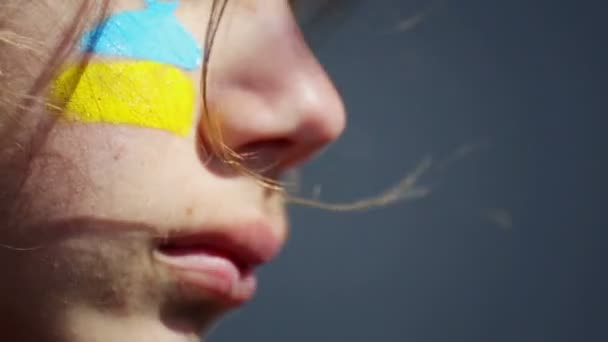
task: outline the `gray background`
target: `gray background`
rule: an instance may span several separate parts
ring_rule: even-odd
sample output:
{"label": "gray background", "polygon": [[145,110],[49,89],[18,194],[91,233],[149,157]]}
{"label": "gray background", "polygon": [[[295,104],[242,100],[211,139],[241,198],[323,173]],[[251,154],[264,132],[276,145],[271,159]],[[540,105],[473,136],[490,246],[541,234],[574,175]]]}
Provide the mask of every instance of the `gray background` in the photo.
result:
{"label": "gray background", "polygon": [[[343,214],[293,206],[291,239],[281,257],[261,271],[261,289],[253,302],[223,322],[210,336],[211,342],[236,341],[416,341],[520,341],[608,341],[608,303],[606,191],[605,85],[606,81],[606,6],[604,1],[508,0],[499,1],[471,0],[437,2],[400,0],[366,0],[345,10],[352,15],[325,21],[307,33],[343,95],[350,113],[349,127],[343,138],[304,170],[304,194],[309,194],[316,183],[323,186],[322,198],[332,202],[368,196],[388,187],[430,154],[436,165],[420,181],[432,190],[429,197],[374,210]],[[417,27],[401,21],[422,12],[427,14]],[[332,20],[340,24],[324,33],[322,29]]]}

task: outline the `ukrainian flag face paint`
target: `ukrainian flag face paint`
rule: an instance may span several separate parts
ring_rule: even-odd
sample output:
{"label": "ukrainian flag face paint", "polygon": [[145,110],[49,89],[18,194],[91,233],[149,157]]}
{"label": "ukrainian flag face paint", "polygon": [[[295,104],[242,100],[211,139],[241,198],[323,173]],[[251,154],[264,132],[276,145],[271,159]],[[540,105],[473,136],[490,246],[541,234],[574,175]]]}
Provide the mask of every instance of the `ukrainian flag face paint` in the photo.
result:
{"label": "ukrainian flag face paint", "polygon": [[100,56],[112,58],[113,60],[95,60],[87,64],[84,70],[76,66],[67,66],[54,82],[50,94],[52,103],[64,104],[65,110],[64,118],[72,121],[94,123],[128,124],[166,130],[185,137],[190,131],[194,121],[195,88],[191,79],[183,71],[194,70],[201,65],[202,51],[196,40],[179,22],[174,13],[180,2],[159,2],[155,0],[146,0],[147,7],[141,10],[117,13],[83,36],[80,46],[83,51]]}
{"label": "ukrainian flag face paint", "polygon": [[99,55],[121,57],[139,60],[147,60],[171,65],[189,70],[195,69],[201,64],[202,52],[196,40],[179,22],[175,14],[180,2],[159,2],[155,0],[147,0],[145,9],[120,13],[113,15],[93,30],[85,34],[81,41],[81,48],[87,52],[92,52]]}

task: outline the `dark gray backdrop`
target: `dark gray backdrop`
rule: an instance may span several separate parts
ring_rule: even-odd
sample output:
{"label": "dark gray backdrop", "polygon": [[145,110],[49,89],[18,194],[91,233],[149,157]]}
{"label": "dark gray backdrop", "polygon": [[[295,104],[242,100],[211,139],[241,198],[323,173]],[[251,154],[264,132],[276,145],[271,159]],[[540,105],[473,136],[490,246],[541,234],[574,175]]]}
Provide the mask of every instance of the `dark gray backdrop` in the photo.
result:
{"label": "dark gray backdrop", "polygon": [[[608,341],[608,304],[606,190],[606,65],[606,6],[604,1],[508,0],[415,1],[405,0],[363,0],[337,29],[325,34],[318,28],[308,31],[317,51],[344,96],[350,115],[349,127],[342,139],[304,170],[305,194],[316,184],[323,184],[323,200],[346,200],[372,194],[389,186],[429,154],[437,165],[421,181],[433,190],[428,198],[364,212],[340,214],[293,206],[291,239],[281,257],[262,271],[261,289],[253,302],[220,325],[209,338],[211,342],[238,341],[319,341],[511,342]],[[419,24],[402,20],[426,12]],[[441,162],[452,156],[462,156],[441,168]]]}

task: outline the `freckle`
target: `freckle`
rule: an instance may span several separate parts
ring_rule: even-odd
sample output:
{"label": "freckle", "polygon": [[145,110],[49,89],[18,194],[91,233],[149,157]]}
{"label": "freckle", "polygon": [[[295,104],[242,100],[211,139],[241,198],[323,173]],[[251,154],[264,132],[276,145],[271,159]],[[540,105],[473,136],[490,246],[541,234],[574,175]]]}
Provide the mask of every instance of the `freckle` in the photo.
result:
{"label": "freckle", "polygon": [[194,209],[192,207],[188,207],[186,210],[186,215],[189,217],[193,215]]}
{"label": "freckle", "polygon": [[116,161],[120,160],[122,155],[122,153],[120,152],[116,152],[118,153],[114,154],[113,159]]}

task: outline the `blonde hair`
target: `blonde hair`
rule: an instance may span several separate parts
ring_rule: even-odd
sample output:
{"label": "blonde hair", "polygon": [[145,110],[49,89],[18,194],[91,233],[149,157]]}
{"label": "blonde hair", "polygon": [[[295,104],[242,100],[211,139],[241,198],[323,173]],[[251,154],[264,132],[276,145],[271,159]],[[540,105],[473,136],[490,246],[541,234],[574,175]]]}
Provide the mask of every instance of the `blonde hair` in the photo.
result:
{"label": "blonde hair", "polygon": [[[29,162],[43,143],[54,122],[54,116],[39,114],[45,107],[43,94],[58,69],[74,52],[74,46],[84,29],[104,19],[108,12],[111,0],[2,0],[0,7],[0,138],[0,171],[0,202],[11,201],[10,196],[15,196],[26,177]],[[207,96],[209,66],[216,34],[229,0],[213,0],[205,41],[202,84],[202,111],[203,129],[200,133],[199,139],[205,152],[238,171],[251,176],[270,189],[283,192],[290,202],[335,211],[350,211],[382,206],[406,198],[426,196],[426,189],[416,188],[416,183],[420,175],[430,167],[430,160],[425,161],[396,185],[377,196],[348,203],[324,203],[315,198],[309,199],[288,195],[283,183],[264,176],[264,172],[249,169],[245,165],[246,157],[237,153],[224,144],[218,115],[214,115],[208,106]],[[31,13],[47,13],[53,9],[61,14],[63,21],[55,24],[56,30],[48,33],[49,21],[37,28],[31,20],[39,20]],[[80,61],[83,71],[88,60],[82,55]]]}

